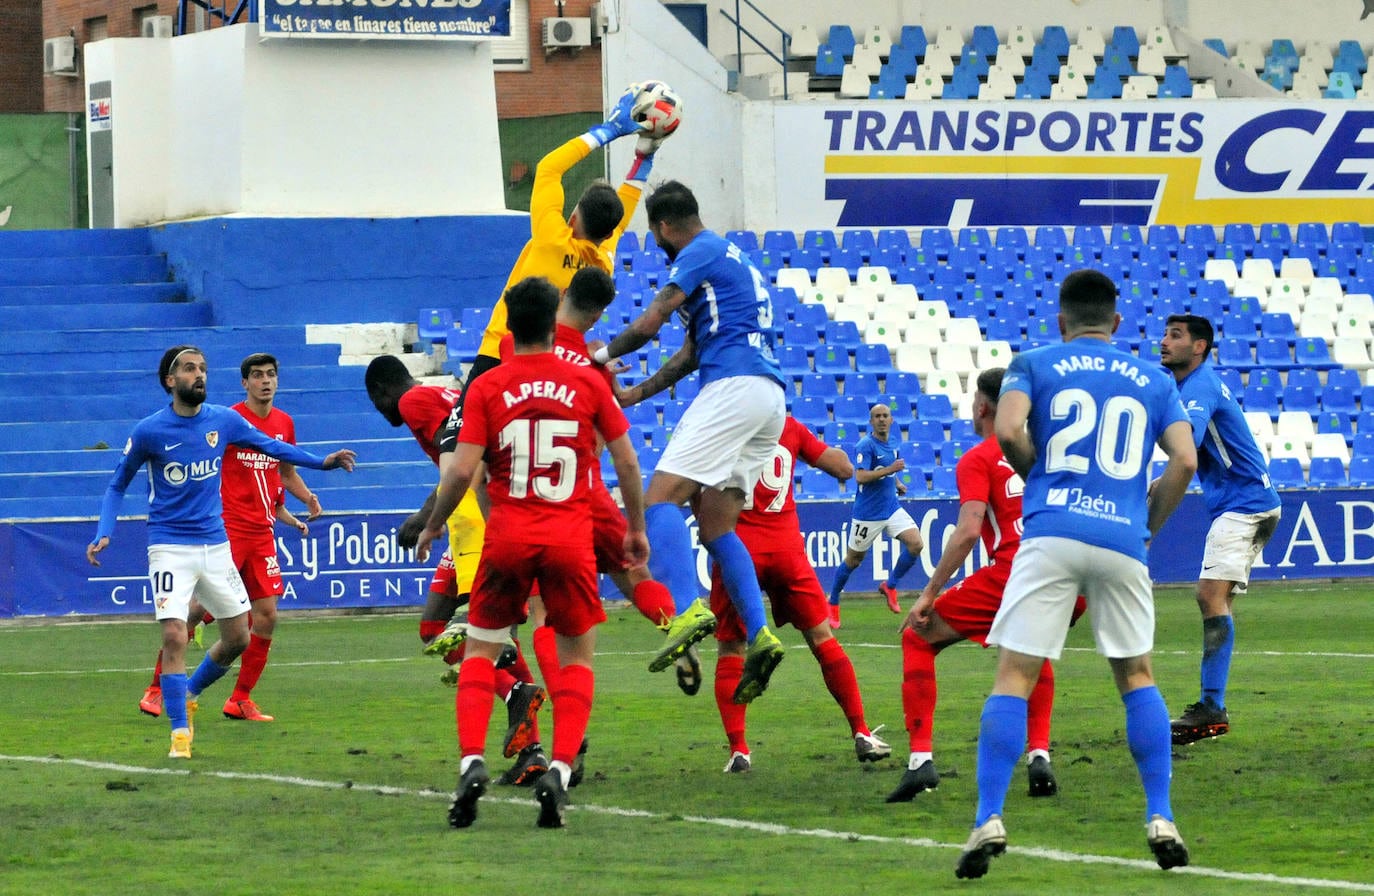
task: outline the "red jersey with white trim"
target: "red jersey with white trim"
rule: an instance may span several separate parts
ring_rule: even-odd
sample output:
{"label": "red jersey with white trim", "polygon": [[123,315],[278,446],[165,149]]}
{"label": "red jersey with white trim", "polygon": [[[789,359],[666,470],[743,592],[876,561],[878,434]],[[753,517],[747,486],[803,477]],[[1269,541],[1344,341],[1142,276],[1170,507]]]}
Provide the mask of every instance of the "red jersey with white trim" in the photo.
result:
{"label": "red jersey with white trim", "polygon": [[979,501],[988,505],[981,532],[981,538],[991,562],[1009,564],[1019,545],[1023,529],[1022,506],[1023,481],[1006,460],[995,437],[989,436],[965,453],[956,466],[956,479],[960,502]]}
{"label": "red jersey with white trim", "polygon": [[812,465],[828,447],[803,424],[788,416],[778,443],[737,523],[736,530],[752,551],[766,552],[799,550],[804,548],[793,493],[794,471],[798,458]]}
{"label": "red jersey with white trim", "polygon": [[[560,323],[555,327],[553,353],[558,358],[576,366],[588,368],[604,377],[609,388],[614,386],[614,374],[605,366],[594,362],[588,349],[584,333],[571,326]],[[499,347],[500,359],[503,363],[514,357],[514,337],[508,332],[501,340]],[[600,485],[602,481],[601,467],[599,463],[592,466],[588,473],[593,487]]]}
{"label": "red jersey with white trim", "polygon": [[459,441],[484,447],[488,466],[488,493],[491,503],[487,532],[539,544],[581,544],[591,542],[591,480],[586,471],[599,463],[598,433],[608,442],[625,434],[630,426],[603,376],[592,370],[556,360],[550,352],[530,355],[516,355],[479,377],[469,387]]}
{"label": "red jersey with white trim", "polygon": [[437,465],[439,453],[435,443],[436,435],[444,425],[461,395],[460,389],[428,385],[416,385],[403,394],[397,403],[400,416],[428,457]]}
{"label": "red jersey with white trim", "polygon": [[[228,533],[257,534],[266,529],[270,531],[275,521],[276,507],[284,501],[284,493],[277,459],[249,448],[231,444],[226,451],[222,465],[220,489],[223,509],[222,516]],[[274,407],[265,418],[259,416],[244,402],[239,402],[231,408],[261,431],[281,441],[295,444],[294,422],[286,412]]]}

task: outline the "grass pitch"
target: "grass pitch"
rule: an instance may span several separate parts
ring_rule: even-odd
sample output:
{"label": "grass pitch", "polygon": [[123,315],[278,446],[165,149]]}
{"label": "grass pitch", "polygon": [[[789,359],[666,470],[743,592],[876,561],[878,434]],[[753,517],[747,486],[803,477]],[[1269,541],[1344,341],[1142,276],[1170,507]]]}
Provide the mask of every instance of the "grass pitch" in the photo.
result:
{"label": "grass pitch", "polygon": [[[231,682],[220,682],[205,695],[191,762],[167,760],[168,726],[136,712],[158,639],[153,621],[19,623],[0,628],[0,894],[407,894],[411,893],[710,894],[1113,893],[1281,894],[1374,891],[1374,701],[1374,602],[1365,583],[1259,586],[1237,602],[1238,645],[1228,699],[1233,729],[1226,738],[1175,749],[1173,800],[1194,865],[1168,874],[1154,866],[1144,841],[1143,799],[1124,740],[1124,712],[1086,626],[1075,629],[1059,666],[1053,754],[1062,792],[1052,799],[1030,800],[1019,771],[1006,807],[1011,849],[981,882],[956,882],[952,869],[974,811],[976,722],[993,674],[994,654],[963,644],[940,655],[936,753],[942,786],[906,805],[883,804],[905,765],[896,621],[880,600],[847,599],[841,638],[855,664],[870,721],[894,747],[894,758],[867,767],[856,763],[846,727],[798,633],[782,630],[789,656],[748,714],[754,771],[737,777],[720,772],[728,754],[708,682],[693,699],[678,693],[671,671],[652,676],[644,669],[660,635],[631,610],[614,611],[601,632],[587,781],[574,791],[566,830],[538,831],[530,790],[491,787],[472,829],[451,831],[444,816],[457,771],[452,690],[439,684],[440,662],[419,655],[415,615],[313,617],[285,614],[256,699],[278,722],[231,722],[217,713]],[[1196,699],[1200,623],[1189,589],[1160,589],[1156,674],[1172,712]],[[498,709],[487,763],[497,772],[504,714]],[[702,654],[709,675],[715,651]]]}

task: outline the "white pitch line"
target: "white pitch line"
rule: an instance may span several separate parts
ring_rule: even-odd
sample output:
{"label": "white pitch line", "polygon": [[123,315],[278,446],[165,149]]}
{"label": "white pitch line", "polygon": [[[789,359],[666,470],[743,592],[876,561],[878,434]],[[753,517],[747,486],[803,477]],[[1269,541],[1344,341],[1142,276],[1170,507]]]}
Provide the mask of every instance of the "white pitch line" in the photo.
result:
{"label": "white pitch line", "polygon": [[[292,776],[181,768],[174,769],[142,767],[109,762],[51,757],[0,755],[0,762],[21,762],[50,765],[65,765],[104,771],[162,776],[198,776],[228,780],[242,780],[328,790],[348,790],[390,796],[411,796],[426,799],[451,799],[451,793],[431,790],[324,780]],[[947,850],[962,850],[962,845],[928,839],[864,834],[819,828],[802,828],[721,817],[673,814],[590,804],[568,806],[569,811],[629,818],[640,818],[664,821],[676,819],[691,823],[771,835]],[[1173,869],[1168,873],[1238,881],[1362,893],[1374,893],[1374,884],[1349,881],[1294,877],[1190,866]],[[1110,865],[1158,874],[1158,867],[1155,862],[1041,848],[1008,846],[1007,853],[1069,864]],[[534,806],[534,800],[487,796],[483,802],[525,806]]]}

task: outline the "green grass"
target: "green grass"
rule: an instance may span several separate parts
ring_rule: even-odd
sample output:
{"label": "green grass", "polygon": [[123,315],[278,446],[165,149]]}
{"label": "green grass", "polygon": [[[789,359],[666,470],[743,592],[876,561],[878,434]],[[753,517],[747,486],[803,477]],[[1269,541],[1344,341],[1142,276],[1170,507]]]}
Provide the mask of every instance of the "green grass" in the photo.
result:
{"label": "green grass", "polygon": [[[942,787],[902,806],[882,803],[900,776],[905,755],[895,617],[877,600],[849,599],[840,637],[855,662],[870,719],[896,747],[893,759],[864,768],[855,762],[847,730],[798,634],[783,630],[790,655],[749,715],[755,771],[740,777],[720,773],[727,755],[709,684],[693,699],[679,694],[670,671],[652,676],[643,669],[659,635],[633,611],[614,611],[601,632],[587,781],[575,791],[567,830],[538,831],[530,791],[492,787],[473,829],[453,832],[444,817],[457,769],[452,690],[438,684],[439,662],[419,655],[415,616],[285,617],[256,698],[280,720],[270,726],[231,722],[216,713],[229,682],[207,692],[191,762],[166,760],[167,725],[135,711],[157,640],[153,622],[15,624],[0,628],[0,753],[0,797],[0,894],[391,894],[412,893],[823,894],[1000,893],[1281,894],[1374,891],[1374,707],[1369,699],[1374,640],[1374,606],[1363,584],[1258,587],[1238,604],[1238,644],[1230,694],[1232,735],[1175,751],[1174,806],[1195,867],[1166,875],[1150,863],[1142,825],[1143,799],[1123,738],[1123,714],[1104,661],[1093,653],[1087,625],[1075,630],[1057,673],[1055,756],[1061,795],[1032,802],[1019,771],[1006,807],[1011,849],[981,882],[956,882],[951,871],[974,810],[976,721],[992,678],[994,655],[964,644],[940,656],[936,749]],[[1160,590],[1156,674],[1171,710],[1195,700],[1200,624],[1188,590]],[[498,724],[493,725],[489,765],[501,767]]]}

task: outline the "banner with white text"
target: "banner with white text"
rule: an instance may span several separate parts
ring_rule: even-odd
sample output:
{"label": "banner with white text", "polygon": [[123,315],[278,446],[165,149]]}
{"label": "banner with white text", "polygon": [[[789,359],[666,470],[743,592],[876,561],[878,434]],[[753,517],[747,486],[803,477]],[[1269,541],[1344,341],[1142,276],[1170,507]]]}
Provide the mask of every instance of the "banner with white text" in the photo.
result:
{"label": "banner with white text", "polygon": [[1148,224],[1374,221],[1374,139],[1374,103],[1342,101],[1302,103],[1241,100],[1190,103],[1077,101],[1071,102],[875,102],[778,104],[774,110],[775,170],[787,173],[788,188],[777,193],[777,219],[793,229]]}
{"label": "banner with white text", "polygon": [[[153,613],[146,575],[146,521],[121,519],[99,569],[86,564],[83,551],[94,529],[94,521],[0,522],[0,618]],[[425,602],[434,563],[418,564],[411,553],[396,546],[393,535],[406,515],[398,513],[332,514],[313,522],[307,537],[279,530],[278,551],[287,592],[280,602],[282,610],[420,606]],[[1254,580],[1351,578],[1374,576],[1374,500],[1362,489],[1283,491],[1283,513],[1279,528],[1254,568]],[[1200,494],[1189,494],[1151,548],[1151,578],[1160,583],[1187,583],[1197,580],[1208,520]],[[849,501],[798,504],[807,555],[827,590],[843,558],[851,507]],[[928,548],[899,589],[905,592],[917,591],[926,583],[958,518],[957,501],[906,501]],[[848,582],[850,592],[871,592],[890,573],[900,547],[894,539],[880,539]],[[689,519],[702,589],[709,583],[707,553],[698,544],[694,521]],[[605,580],[602,594],[617,599],[614,587]],[[983,561],[976,556],[965,567],[969,572]]]}
{"label": "banner with white text", "polygon": [[510,35],[510,0],[259,0],[259,19],[262,37],[288,37],[370,39],[463,39],[505,37]]}

